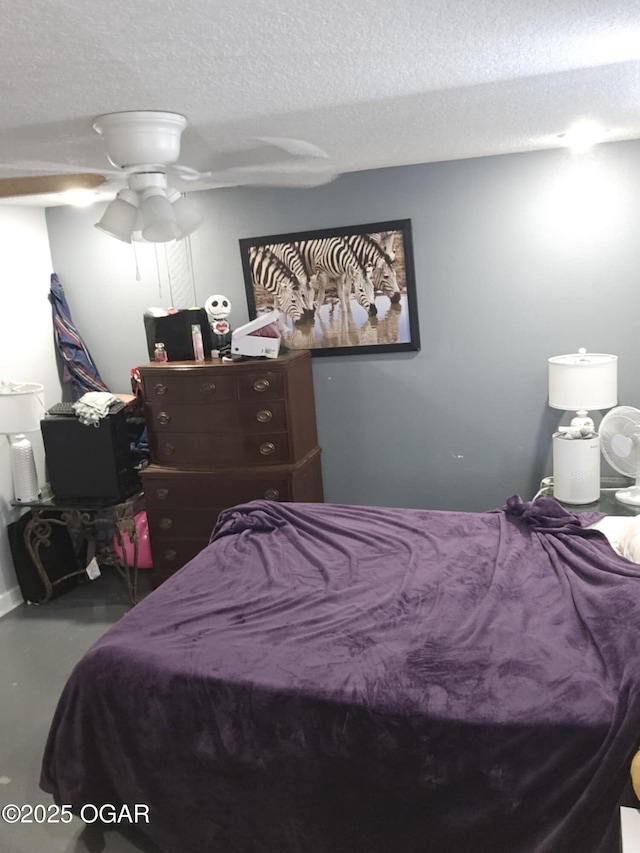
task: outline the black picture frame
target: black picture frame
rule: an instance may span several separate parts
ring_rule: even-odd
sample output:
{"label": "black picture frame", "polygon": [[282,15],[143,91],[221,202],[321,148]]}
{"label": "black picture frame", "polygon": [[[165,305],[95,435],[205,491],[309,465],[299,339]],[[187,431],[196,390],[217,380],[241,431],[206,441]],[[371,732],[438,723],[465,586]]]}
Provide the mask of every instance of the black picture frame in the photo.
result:
{"label": "black picture frame", "polygon": [[310,350],[313,356],[419,351],[420,343],[411,225],[410,218],[334,228],[240,239],[239,243],[250,319],[273,310],[278,312],[283,329],[282,342],[287,350]]}

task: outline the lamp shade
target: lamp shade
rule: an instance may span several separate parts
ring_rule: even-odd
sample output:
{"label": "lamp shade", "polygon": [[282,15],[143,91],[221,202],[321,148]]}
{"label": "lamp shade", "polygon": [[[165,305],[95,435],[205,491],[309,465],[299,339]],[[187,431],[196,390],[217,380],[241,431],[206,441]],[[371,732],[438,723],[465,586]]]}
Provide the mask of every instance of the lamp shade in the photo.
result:
{"label": "lamp shade", "polygon": [[33,383],[19,383],[2,381],[0,385],[0,434],[9,435],[23,434],[29,432],[36,432],[40,430],[40,422],[45,411],[44,400],[44,388],[41,384]]}
{"label": "lamp shade", "polygon": [[584,348],[575,353],[548,358],[549,407],[569,411],[596,410],[607,409],[617,405],[617,356],[609,354],[587,353]]}

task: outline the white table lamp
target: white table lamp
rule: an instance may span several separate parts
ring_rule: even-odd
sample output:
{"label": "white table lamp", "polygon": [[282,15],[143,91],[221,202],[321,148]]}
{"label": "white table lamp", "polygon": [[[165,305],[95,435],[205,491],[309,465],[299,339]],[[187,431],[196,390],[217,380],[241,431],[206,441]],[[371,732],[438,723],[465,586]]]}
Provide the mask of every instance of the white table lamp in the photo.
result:
{"label": "white table lamp", "polygon": [[40,430],[40,422],[44,414],[44,388],[41,384],[3,381],[0,384],[0,433],[8,436],[11,449],[11,461],[16,501],[29,501],[38,499],[40,493],[32,445],[25,434],[29,432],[36,432]]}
{"label": "white table lamp", "polygon": [[608,409],[617,405],[617,356],[609,354],[587,353],[585,349],[581,349],[576,353],[553,357],[548,359],[549,407],[576,413],[569,427],[560,427],[553,437],[553,469],[554,497],[565,503],[580,505],[596,502],[600,495],[600,439],[588,411]]}

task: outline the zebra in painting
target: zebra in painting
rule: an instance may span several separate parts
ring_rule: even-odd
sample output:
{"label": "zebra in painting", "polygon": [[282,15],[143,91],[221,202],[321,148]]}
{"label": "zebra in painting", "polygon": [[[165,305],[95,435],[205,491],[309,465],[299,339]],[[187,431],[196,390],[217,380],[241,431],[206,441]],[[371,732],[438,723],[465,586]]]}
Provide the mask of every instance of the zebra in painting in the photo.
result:
{"label": "zebra in painting", "polygon": [[265,247],[274,256],[285,265],[289,271],[297,280],[299,297],[305,319],[312,319],[314,315],[314,299],[315,293],[304,261],[297,243],[283,243],[281,244],[271,244]]}
{"label": "zebra in painting", "polygon": [[346,308],[352,290],[358,303],[370,314],[377,314],[374,298],[373,267],[371,263],[362,263],[344,238],[335,237],[301,241],[296,244],[304,261],[305,268],[311,281],[316,285],[318,309],[323,304],[326,287],[330,280],[335,280],[338,296],[342,304]]}
{"label": "zebra in painting", "polygon": [[390,298],[391,303],[396,303],[400,301],[401,295],[394,266],[395,256],[393,249],[394,232],[382,232],[378,234],[355,234],[344,238],[350,246],[362,264],[371,264],[373,268],[373,277],[374,289],[380,290]]}
{"label": "zebra in painting", "polygon": [[284,263],[272,253],[268,247],[262,246],[252,246],[249,250],[249,266],[254,284],[260,285],[274,297],[275,306],[295,322],[299,322],[304,317],[304,310],[299,291],[299,283],[297,279]]}

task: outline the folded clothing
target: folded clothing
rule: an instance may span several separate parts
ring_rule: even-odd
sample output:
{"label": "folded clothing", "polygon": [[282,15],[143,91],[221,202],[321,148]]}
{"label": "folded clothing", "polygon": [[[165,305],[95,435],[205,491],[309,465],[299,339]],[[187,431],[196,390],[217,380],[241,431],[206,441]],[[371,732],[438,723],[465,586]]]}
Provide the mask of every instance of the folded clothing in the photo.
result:
{"label": "folded clothing", "polygon": [[99,426],[100,420],[113,413],[120,411],[124,406],[123,401],[115,395],[108,392],[102,392],[92,391],[85,394],[73,404],[73,408],[77,417],[83,425]]}

